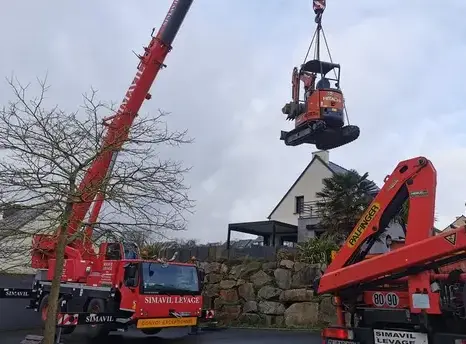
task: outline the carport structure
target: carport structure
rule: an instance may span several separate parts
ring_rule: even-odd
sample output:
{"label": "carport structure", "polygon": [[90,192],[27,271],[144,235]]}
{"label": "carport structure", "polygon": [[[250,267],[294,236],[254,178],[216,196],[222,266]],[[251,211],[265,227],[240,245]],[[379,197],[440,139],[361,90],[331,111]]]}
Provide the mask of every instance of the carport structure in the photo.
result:
{"label": "carport structure", "polygon": [[237,223],[232,223],[228,225],[227,243],[227,249],[230,249],[231,235],[231,231],[260,236],[264,237],[264,246],[272,246],[283,245],[283,242],[297,242],[298,232],[297,226],[290,224],[274,220],[268,220],[264,221],[249,222]]}

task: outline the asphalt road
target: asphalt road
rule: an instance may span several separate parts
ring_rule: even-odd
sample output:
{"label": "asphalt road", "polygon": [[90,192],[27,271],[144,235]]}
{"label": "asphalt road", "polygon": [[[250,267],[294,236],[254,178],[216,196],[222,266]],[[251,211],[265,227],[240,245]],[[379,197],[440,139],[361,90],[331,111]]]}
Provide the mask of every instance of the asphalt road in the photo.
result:
{"label": "asphalt road", "polygon": [[[309,332],[299,331],[254,330],[244,329],[234,329],[202,332],[197,335],[188,335],[188,331],[183,329],[173,330],[162,330],[157,336],[147,336],[135,330],[127,332],[123,334],[116,334],[109,337],[109,344],[180,344],[257,344],[261,343],[274,344],[292,343],[293,344],[321,344],[320,336]],[[36,331],[16,331],[12,332],[0,332],[0,340],[2,344],[19,344],[26,334],[40,334]],[[62,340],[63,344],[83,344],[87,343],[81,331],[77,330],[73,334],[64,336]],[[101,342],[97,344],[105,344]]]}

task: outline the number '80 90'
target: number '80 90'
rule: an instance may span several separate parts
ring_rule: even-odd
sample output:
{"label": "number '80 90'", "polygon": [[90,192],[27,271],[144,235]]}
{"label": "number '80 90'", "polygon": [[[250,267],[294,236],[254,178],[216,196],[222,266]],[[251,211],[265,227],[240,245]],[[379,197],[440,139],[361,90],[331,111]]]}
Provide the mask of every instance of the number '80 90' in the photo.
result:
{"label": "number '80 90'", "polygon": [[372,300],[374,305],[378,307],[397,307],[399,304],[399,298],[397,294],[395,293],[387,293],[375,292],[372,296]]}

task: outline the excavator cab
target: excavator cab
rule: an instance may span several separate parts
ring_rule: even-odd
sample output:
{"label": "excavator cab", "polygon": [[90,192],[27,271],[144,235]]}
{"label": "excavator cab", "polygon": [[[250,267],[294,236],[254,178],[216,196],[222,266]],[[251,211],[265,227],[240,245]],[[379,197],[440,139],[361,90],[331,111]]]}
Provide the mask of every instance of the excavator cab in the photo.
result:
{"label": "excavator cab", "polygon": [[[296,116],[295,127],[317,120],[323,120],[329,127],[336,128],[341,128],[344,124],[344,102],[343,95],[339,87],[340,75],[340,65],[316,60],[310,60],[301,67],[301,74],[309,74],[313,76],[314,80],[319,79],[315,85],[305,86],[306,92],[303,104],[303,111]],[[330,71],[335,71],[335,79],[327,75]]]}
{"label": "excavator cab", "polygon": [[[280,139],[284,141],[286,145],[294,146],[306,143],[316,145],[317,149],[326,150],[339,147],[358,139],[360,132],[359,127],[345,124],[345,109],[344,98],[340,86],[340,65],[315,59],[304,63],[299,70],[295,67],[292,76],[292,101],[286,104],[282,109],[283,114],[287,114],[287,120],[295,120],[295,128],[288,132],[282,130]],[[304,83],[304,100],[299,98],[301,83]]]}

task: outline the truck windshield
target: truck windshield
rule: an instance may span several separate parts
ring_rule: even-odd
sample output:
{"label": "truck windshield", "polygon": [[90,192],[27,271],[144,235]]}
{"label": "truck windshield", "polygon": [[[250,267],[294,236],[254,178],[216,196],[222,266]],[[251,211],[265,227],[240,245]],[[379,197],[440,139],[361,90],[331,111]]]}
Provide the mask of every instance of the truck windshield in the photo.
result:
{"label": "truck windshield", "polygon": [[163,293],[196,294],[200,292],[197,271],[196,267],[192,266],[178,265],[173,264],[163,265],[160,263],[155,263],[144,262],[142,265],[142,282],[143,293]]}

